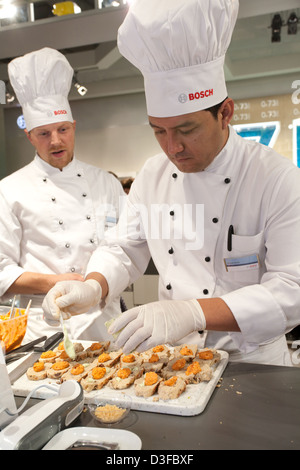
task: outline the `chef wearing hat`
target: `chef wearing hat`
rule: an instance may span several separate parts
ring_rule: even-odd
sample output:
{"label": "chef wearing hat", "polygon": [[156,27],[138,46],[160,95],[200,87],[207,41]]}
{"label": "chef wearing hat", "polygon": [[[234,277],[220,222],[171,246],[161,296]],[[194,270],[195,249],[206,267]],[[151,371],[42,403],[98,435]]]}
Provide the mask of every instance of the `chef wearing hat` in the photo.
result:
{"label": "chef wearing hat", "polygon": [[[0,181],[0,295],[4,299],[16,294],[21,294],[21,306],[25,307],[32,298],[31,310],[25,340],[30,340],[45,334],[49,335],[56,331],[57,321],[48,326],[43,319],[42,302],[47,291],[61,280],[83,283],[88,260],[102,239],[106,228],[118,219],[119,197],[124,195],[121,185],[116,178],[101,169],[77,160],[74,154],[75,124],[68,100],[68,95],[72,84],[73,70],[66,58],[58,51],[48,48],[44,48],[15,59],[8,66],[9,78],[22,108],[26,126],[26,135],[37,151],[32,162]],[[68,325],[70,335],[74,338],[101,340],[101,335],[109,336],[103,323],[120,312],[120,301],[116,298],[103,313],[99,306],[100,299],[95,297],[88,313],[72,318]],[[89,281],[85,284],[92,291],[94,282]]]}
{"label": "chef wearing hat", "polygon": [[[93,254],[87,268],[86,278],[99,281],[99,293],[106,302],[143,274],[151,255],[159,273],[159,301],[136,307],[122,314],[108,330],[112,333],[120,332],[116,345],[127,352],[136,348],[144,350],[158,344],[187,342],[228,351],[231,360],[291,365],[284,334],[300,323],[300,180],[299,171],[292,163],[269,148],[240,138],[229,124],[234,110],[234,103],[227,95],[223,69],[225,53],[230,41],[238,10],[238,0],[135,0],[119,30],[118,41],[120,52],[141,71],[144,77],[147,108],[150,125],[164,152],[148,160],[131,187],[126,209],[116,228],[107,233],[106,239]],[[72,286],[60,283],[44,298],[45,313],[51,318],[55,315],[55,297],[58,288],[61,295],[56,302],[67,310],[74,304],[80,309],[80,299]],[[82,283],[82,292],[87,291]]]}

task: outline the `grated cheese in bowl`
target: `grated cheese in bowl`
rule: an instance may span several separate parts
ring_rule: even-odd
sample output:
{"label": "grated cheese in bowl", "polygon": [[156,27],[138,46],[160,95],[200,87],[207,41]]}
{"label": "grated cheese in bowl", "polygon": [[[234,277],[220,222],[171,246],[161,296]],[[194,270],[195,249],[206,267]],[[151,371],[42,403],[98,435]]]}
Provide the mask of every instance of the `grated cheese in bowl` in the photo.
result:
{"label": "grated cheese in bowl", "polygon": [[95,419],[103,424],[115,424],[121,422],[128,414],[130,410],[131,406],[131,398],[128,396],[122,398],[122,403],[114,403],[113,400],[107,400],[97,403],[88,405],[89,410],[92,415]]}

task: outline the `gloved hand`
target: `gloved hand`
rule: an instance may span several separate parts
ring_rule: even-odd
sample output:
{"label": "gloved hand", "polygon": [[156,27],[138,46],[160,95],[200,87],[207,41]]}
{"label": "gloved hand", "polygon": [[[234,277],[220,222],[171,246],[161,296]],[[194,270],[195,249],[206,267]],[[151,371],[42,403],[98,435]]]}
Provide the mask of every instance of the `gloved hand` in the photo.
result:
{"label": "gloved hand", "polygon": [[59,319],[61,312],[64,320],[69,319],[72,315],[76,315],[86,313],[89,309],[97,304],[101,302],[102,290],[100,285],[96,280],[90,279],[83,282],[81,281],[65,281],[59,282],[51,289],[49,291],[45,297],[42,306],[44,313],[44,318],[47,323],[52,326],[56,326],[59,325]]}
{"label": "gloved hand", "polygon": [[206,322],[204,314],[198,301],[194,299],[192,300],[168,300],[155,302],[134,308],[125,312],[109,327],[108,332],[114,334],[122,330],[119,335],[115,343],[116,348],[122,348],[125,354],[137,349],[137,351],[143,351],[153,347],[159,344],[170,343],[174,343],[194,331],[200,331],[206,329]]}

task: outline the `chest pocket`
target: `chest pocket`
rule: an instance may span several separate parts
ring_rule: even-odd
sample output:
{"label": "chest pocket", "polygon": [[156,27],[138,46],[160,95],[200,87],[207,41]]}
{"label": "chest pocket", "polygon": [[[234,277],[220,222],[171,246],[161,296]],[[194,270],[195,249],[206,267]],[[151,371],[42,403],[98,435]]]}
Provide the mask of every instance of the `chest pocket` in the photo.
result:
{"label": "chest pocket", "polygon": [[[235,265],[228,269],[225,276],[236,283],[237,285],[242,286],[252,284],[259,283],[262,275],[265,271],[265,256],[264,233],[263,231],[253,236],[248,236],[232,235],[232,250],[228,256],[229,260],[229,265],[231,260],[236,260]],[[253,262],[245,265],[242,263],[246,263],[253,259],[254,261],[257,255],[258,262]]]}

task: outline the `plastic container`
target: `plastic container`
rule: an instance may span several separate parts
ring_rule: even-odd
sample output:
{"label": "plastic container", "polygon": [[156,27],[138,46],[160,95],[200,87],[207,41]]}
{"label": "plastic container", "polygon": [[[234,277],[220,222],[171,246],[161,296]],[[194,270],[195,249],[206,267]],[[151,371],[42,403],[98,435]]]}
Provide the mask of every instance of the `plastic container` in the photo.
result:
{"label": "plastic container", "polygon": [[17,308],[14,309],[15,314],[13,319],[9,320],[10,311],[10,307],[6,306],[0,306],[0,341],[4,342],[6,353],[7,353],[21,345],[27,329],[28,313],[25,316],[25,309],[21,309]]}

